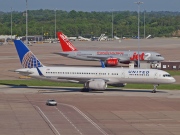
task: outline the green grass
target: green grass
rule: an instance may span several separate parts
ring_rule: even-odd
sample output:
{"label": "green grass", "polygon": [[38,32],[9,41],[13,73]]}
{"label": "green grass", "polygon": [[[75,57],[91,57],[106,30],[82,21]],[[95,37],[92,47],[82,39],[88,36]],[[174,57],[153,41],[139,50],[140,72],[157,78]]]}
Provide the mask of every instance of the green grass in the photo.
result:
{"label": "green grass", "polygon": [[[73,83],[57,82],[53,82],[41,80],[0,80],[0,85],[8,85],[25,86],[46,86],[63,87],[83,87],[83,84]],[[138,89],[153,89],[153,85],[149,84],[128,84],[123,88]],[[158,89],[171,90],[180,90],[180,84],[163,84],[157,87]]]}
{"label": "green grass", "polygon": [[180,70],[164,70],[167,72],[172,76],[180,76]]}
{"label": "green grass", "polygon": [[[157,85],[157,89],[170,90],[180,90],[180,84],[162,84],[158,86]],[[153,85],[149,84],[128,84],[124,87],[127,88],[142,89],[153,89]]]}

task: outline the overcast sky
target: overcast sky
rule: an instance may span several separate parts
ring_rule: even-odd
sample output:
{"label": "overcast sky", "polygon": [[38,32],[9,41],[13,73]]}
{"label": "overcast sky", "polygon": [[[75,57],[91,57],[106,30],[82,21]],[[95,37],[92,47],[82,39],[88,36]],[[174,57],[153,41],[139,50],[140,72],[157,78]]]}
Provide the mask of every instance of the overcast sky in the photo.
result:
{"label": "overcast sky", "polygon": [[[127,10],[132,11],[137,11],[138,7],[137,4],[133,4],[139,0],[27,0],[28,2],[28,10],[47,9],[54,9],[68,11],[74,10],[79,11],[89,11],[87,12],[94,11],[112,11],[112,9],[115,11],[123,11]],[[153,11],[180,11],[180,0],[142,0],[143,4],[141,5],[140,6],[140,10]],[[0,11],[6,12],[10,12],[11,7],[12,7],[14,11],[25,11],[26,9],[26,0],[0,0]]]}

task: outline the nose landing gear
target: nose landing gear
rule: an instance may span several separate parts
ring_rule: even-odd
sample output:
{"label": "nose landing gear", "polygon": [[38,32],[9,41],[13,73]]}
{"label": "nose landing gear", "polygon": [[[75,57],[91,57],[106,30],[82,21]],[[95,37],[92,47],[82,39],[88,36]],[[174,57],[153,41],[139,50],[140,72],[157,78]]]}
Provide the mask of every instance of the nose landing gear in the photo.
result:
{"label": "nose landing gear", "polygon": [[156,93],[157,87],[158,86],[160,85],[158,84],[154,84],[154,86],[153,84],[154,88],[152,92],[152,93]]}

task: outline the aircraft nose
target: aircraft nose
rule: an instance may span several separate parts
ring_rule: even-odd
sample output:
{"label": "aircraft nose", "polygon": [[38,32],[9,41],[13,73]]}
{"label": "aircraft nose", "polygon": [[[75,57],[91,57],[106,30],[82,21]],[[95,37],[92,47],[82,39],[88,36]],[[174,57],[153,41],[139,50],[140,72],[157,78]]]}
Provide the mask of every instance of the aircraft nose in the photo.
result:
{"label": "aircraft nose", "polygon": [[163,62],[165,58],[164,57],[160,58],[162,59]]}
{"label": "aircraft nose", "polygon": [[172,77],[170,80],[171,83],[175,83],[176,82],[175,78]]}

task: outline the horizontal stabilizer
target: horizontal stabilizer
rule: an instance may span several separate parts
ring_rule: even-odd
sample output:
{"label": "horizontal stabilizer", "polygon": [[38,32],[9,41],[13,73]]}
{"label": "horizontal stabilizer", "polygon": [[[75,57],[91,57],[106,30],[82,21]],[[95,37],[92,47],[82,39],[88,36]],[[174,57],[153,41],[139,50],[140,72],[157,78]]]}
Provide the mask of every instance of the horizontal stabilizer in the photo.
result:
{"label": "horizontal stabilizer", "polygon": [[18,69],[18,70],[13,71],[16,72],[22,75],[27,76],[34,73],[35,72],[29,71],[22,71]]}

